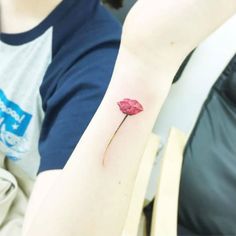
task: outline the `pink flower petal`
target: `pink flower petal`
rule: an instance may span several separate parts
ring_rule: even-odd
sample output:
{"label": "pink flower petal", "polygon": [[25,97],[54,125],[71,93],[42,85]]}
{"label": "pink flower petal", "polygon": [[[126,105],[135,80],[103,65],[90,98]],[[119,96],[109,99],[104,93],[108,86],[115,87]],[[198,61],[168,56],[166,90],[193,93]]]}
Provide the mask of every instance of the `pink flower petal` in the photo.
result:
{"label": "pink flower petal", "polygon": [[129,115],[135,115],[142,111],[143,111],[143,107],[142,106],[137,100],[134,100],[126,98],[121,101],[117,103],[120,109],[124,114]]}

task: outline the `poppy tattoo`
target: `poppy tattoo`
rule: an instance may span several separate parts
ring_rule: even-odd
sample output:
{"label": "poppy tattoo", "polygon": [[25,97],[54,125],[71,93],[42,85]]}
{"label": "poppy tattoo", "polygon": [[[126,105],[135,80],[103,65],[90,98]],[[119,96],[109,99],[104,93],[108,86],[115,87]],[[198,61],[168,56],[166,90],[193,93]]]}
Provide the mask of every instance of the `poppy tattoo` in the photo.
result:
{"label": "poppy tattoo", "polygon": [[[106,151],[105,149],[105,154],[113,139],[115,135],[118,131],[128,116],[132,116],[137,114],[143,111],[143,107],[142,106],[137,100],[134,100],[126,98],[121,101],[120,101],[116,104],[118,105],[120,110],[125,116],[120,124],[113,135],[107,146]],[[106,157],[106,155],[104,155],[103,162],[103,166],[105,165]]]}

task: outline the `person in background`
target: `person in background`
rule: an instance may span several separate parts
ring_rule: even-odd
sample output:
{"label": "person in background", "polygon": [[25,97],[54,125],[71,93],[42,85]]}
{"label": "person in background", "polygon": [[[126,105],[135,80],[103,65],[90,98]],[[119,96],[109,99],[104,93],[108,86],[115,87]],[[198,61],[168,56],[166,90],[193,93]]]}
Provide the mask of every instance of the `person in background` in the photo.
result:
{"label": "person in background", "polygon": [[[0,205],[0,235],[20,235],[19,231],[22,227],[24,211],[35,179],[38,174],[44,171],[63,168],[98,107],[109,84],[120,44],[121,26],[104,8],[98,0],[45,0],[41,1],[35,0],[1,0],[1,6],[0,65],[0,165],[1,169],[0,180],[5,181],[7,172],[9,185],[8,192],[4,190],[5,185],[1,185],[6,195]],[[116,8],[121,6],[122,2],[118,0],[112,1],[108,0],[107,3]],[[14,188],[16,189],[14,196],[6,204],[2,204]]]}
{"label": "person in background", "polygon": [[54,235],[61,236],[75,235],[86,236],[121,236],[126,219],[141,158],[154,124],[171,86],[174,76],[184,59],[198,44],[215,30],[236,12],[236,1],[215,0],[139,0],[130,11],[124,25],[121,44],[111,82],[100,106],[76,147],[65,167],[57,172],[42,173],[37,180],[28,209],[27,219],[24,225],[23,236],[50,236]]}

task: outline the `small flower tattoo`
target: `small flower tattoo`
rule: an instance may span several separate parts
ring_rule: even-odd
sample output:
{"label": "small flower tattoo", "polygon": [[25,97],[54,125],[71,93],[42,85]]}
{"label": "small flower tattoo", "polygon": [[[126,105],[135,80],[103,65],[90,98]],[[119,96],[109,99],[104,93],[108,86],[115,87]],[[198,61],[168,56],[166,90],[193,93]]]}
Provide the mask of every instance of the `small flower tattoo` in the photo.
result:
{"label": "small flower tattoo", "polygon": [[126,118],[129,115],[135,115],[142,111],[143,111],[143,107],[142,106],[137,100],[134,100],[126,98],[121,101],[117,103],[121,111],[125,114],[126,114]]}
{"label": "small flower tattoo", "polygon": [[[118,102],[117,101],[117,106],[118,104],[120,110],[125,116],[116,130],[108,144],[106,149],[105,152],[106,154],[106,152],[112,141],[115,135],[128,116],[132,116],[137,114],[143,111],[144,110],[141,104],[136,100],[131,99],[127,98],[126,98],[122,100]],[[106,155],[104,154],[103,162],[103,166],[105,165],[106,157]]]}

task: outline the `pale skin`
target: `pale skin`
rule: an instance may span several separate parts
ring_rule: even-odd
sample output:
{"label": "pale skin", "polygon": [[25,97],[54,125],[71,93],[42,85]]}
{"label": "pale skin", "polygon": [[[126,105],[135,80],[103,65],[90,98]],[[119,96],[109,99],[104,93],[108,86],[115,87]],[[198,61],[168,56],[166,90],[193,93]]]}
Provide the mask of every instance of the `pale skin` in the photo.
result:
{"label": "pale skin", "polygon": [[56,7],[62,0],[43,0],[39,1],[35,0],[0,0],[1,12],[1,31],[5,33],[19,33],[27,31],[31,29],[37,25]]}
{"label": "pale skin", "polygon": [[[230,0],[201,0],[139,0],[137,4],[133,7],[125,22],[121,46],[111,82],[104,98],[100,106],[77,146],[64,169],[59,171],[48,171],[39,175],[31,199],[25,223],[23,236],[50,236],[54,235],[61,236],[78,235],[89,236],[93,235],[100,236],[120,236],[127,212],[135,178],[146,143],[160,109],[168,93],[174,75],[185,56],[204,39],[236,12],[236,0]],[[123,117],[116,104],[120,100],[127,97],[136,99],[144,106],[144,111],[123,123],[121,128],[114,138],[106,153],[107,157],[106,166],[101,165],[106,147]],[[1,0],[3,3],[10,0]],[[7,25],[3,27],[7,30]]]}

